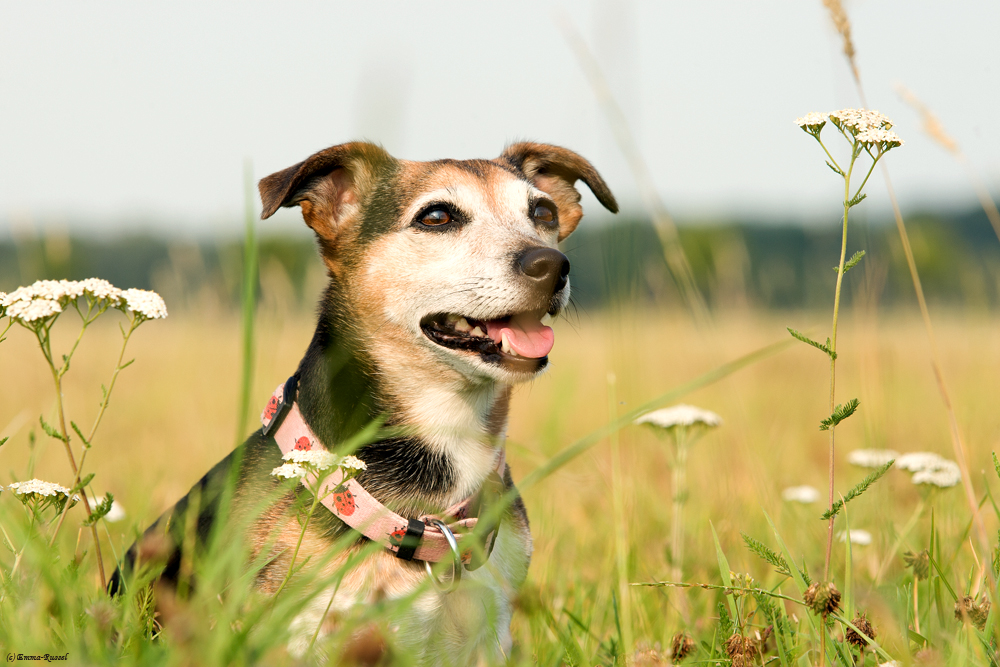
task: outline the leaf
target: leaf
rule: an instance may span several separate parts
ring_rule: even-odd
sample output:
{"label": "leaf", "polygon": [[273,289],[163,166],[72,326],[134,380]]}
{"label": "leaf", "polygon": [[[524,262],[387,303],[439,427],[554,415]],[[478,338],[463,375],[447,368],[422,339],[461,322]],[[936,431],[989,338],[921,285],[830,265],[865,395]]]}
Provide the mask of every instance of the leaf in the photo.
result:
{"label": "leaf", "polygon": [[123,370],[135,362],[135,357],[127,362],[120,366],[119,370]]}
{"label": "leaf", "polygon": [[787,329],[793,337],[814,347],[822,351],[835,360],[837,356],[836,352],[832,351],[830,347],[830,341],[828,338],[826,345],[817,342],[809,338],[804,334],[789,327]]}
{"label": "leaf", "polygon": [[[732,588],[732,583],[730,575],[730,568],[726,557],[722,549],[715,530],[714,525],[710,523],[711,528],[715,544],[717,556],[721,577],[724,584],[727,588]],[[731,595],[726,595],[726,599],[729,605],[731,615],[736,618],[738,615],[734,600]]]}
{"label": "leaf", "polygon": [[[855,267],[865,255],[867,253],[863,250],[859,250],[845,263],[844,269],[844,273]],[[839,265],[832,268],[835,271],[839,271]]]}
{"label": "leaf", "polygon": [[841,176],[844,176],[843,171],[838,168],[828,161],[826,161],[827,166],[836,173]]}
{"label": "leaf", "polygon": [[996,472],[1000,479],[1000,459],[999,461],[995,452],[991,452]]}
{"label": "leaf", "polygon": [[67,443],[69,442],[69,437],[63,435],[58,432],[45,421],[43,416],[40,416],[40,423],[42,427],[44,432],[51,437]]}
{"label": "leaf", "polygon": [[90,484],[95,475],[94,473],[90,473],[72,488],[71,495],[77,493]]}
{"label": "leaf", "polygon": [[821,422],[820,430],[828,430],[854,414],[859,406],[859,400],[855,398],[842,405],[838,404],[831,416]]}
{"label": "leaf", "polygon": [[775,571],[790,578],[791,574],[788,565],[785,559],[762,543],[756,540],[745,533],[740,533],[747,547],[750,551],[775,567]]}
{"label": "leaf", "polygon": [[868,195],[861,193],[856,196],[850,200],[845,203],[849,208],[855,206],[865,199]]}
{"label": "leaf", "polygon": [[84,521],[82,525],[85,527],[89,527],[95,524],[106,516],[111,510],[114,499],[113,494],[109,492],[100,500],[92,510],[90,515]]}
{"label": "leaf", "polygon": [[848,501],[849,502],[863,494],[873,483],[879,479],[891,468],[894,463],[894,459],[889,461],[866,477],[847,493],[848,494],[838,501],[826,512],[821,516],[821,520],[827,520],[837,515]]}
{"label": "leaf", "polygon": [[0,446],[2,446],[8,441],[9,437],[3,437],[5,438],[0,438]]}
{"label": "leaf", "polygon": [[85,438],[81,430],[75,422],[71,421],[71,426],[85,446],[88,450],[91,446],[90,442]]}

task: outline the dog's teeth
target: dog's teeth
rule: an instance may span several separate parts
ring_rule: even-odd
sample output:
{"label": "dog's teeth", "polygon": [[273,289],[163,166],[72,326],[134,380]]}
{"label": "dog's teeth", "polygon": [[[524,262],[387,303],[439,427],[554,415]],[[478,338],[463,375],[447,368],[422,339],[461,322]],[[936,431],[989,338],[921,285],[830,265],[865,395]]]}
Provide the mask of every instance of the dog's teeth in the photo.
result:
{"label": "dog's teeth", "polygon": [[541,323],[545,326],[550,326],[554,319],[552,315],[547,312],[541,319]]}
{"label": "dog's teeth", "polygon": [[476,337],[485,337],[485,332],[478,326],[471,330],[470,335]]}
{"label": "dog's teeth", "polygon": [[446,317],[446,322],[451,325],[453,325],[457,323],[460,317],[459,315],[455,314],[448,314]]}
{"label": "dog's teeth", "polygon": [[464,317],[460,317],[454,325],[454,327],[457,331],[465,333],[470,332],[472,329],[471,325],[468,322]]}
{"label": "dog's teeth", "polygon": [[502,338],[501,343],[501,351],[507,354],[512,354],[512,351],[506,332],[503,332],[501,338]]}

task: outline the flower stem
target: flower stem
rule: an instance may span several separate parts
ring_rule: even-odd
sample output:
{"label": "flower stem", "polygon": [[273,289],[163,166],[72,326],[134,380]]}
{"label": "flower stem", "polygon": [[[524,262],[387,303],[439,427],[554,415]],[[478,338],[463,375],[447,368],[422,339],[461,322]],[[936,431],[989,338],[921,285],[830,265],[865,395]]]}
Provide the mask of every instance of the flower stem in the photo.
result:
{"label": "flower stem", "polygon": [[[836,351],[840,303],[847,245],[848,220],[850,205],[850,183],[854,165],[859,154],[856,142],[852,146],[850,166],[844,176],[845,190],[843,209],[842,244],[836,282],[830,346],[830,415],[836,408],[835,398],[836,380]],[[829,482],[828,505],[831,512],[834,504],[835,454],[835,432],[836,424],[830,426],[829,461]],[[828,580],[832,550],[835,516],[831,515],[828,524],[828,530],[824,569],[824,580]]]}
{"label": "flower stem", "polygon": [[319,491],[321,487],[320,482],[317,482],[312,504],[303,524],[294,550],[292,556],[288,571],[273,596],[274,600],[280,594],[290,579],[293,573],[296,559],[311,519],[319,502]]}

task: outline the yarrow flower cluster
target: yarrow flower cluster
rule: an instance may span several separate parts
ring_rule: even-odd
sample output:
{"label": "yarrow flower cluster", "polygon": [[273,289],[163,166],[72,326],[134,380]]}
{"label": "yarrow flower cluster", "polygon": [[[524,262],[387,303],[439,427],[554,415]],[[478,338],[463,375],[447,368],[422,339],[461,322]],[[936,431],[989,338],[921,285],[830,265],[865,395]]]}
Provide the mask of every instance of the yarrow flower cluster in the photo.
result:
{"label": "yarrow flower cluster", "polygon": [[915,484],[927,484],[943,488],[947,488],[955,486],[961,482],[961,472],[959,466],[953,461],[946,459],[932,452],[915,452],[902,455],[896,462],[896,467],[912,472],[913,476],[910,480]]}
{"label": "yarrow flower cluster", "polygon": [[271,475],[279,478],[290,479],[302,479],[311,473],[319,473],[332,468],[340,468],[344,473],[344,481],[361,471],[367,469],[366,464],[354,455],[339,457],[323,449],[318,449],[306,450],[293,450],[285,454],[282,458],[286,463],[273,469]]}
{"label": "yarrow flower cluster", "polygon": [[819,491],[812,486],[804,485],[789,487],[782,491],[782,499],[788,502],[796,502],[804,504],[810,504],[816,502],[819,498]]}
{"label": "yarrow flower cluster", "polygon": [[129,289],[121,292],[121,297],[126,301],[128,309],[140,315],[146,319],[161,319],[167,317],[167,310],[164,301],[156,292],[138,289]]}
{"label": "yarrow flower cluster", "polygon": [[635,420],[635,424],[646,424],[665,429],[669,429],[679,426],[687,426],[702,425],[710,427],[716,427],[722,423],[722,419],[715,413],[692,406],[683,404],[679,404],[671,407],[657,410],[648,413]]}
{"label": "yarrow flower cluster", "polygon": [[851,452],[848,456],[848,462],[853,465],[866,468],[879,468],[893,460],[899,458],[899,453],[890,449],[859,449]]}
{"label": "yarrow flower cluster", "polygon": [[853,544],[864,546],[870,545],[872,541],[872,536],[870,532],[862,529],[852,529],[848,531],[841,531],[839,534],[839,540],[845,543],[848,539]]}
{"label": "yarrow flower cluster", "polygon": [[167,316],[166,307],[161,297],[154,292],[135,289],[122,291],[104,279],[91,278],[82,281],[54,280],[41,280],[19,288],[8,294],[0,292],[0,316],[4,315],[25,324],[31,324],[59,314],[70,303],[83,296],[107,306],[130,310],[145,319],[159,319]]}
{"label": "yarrow flower cluster", "polygon": [[806,132],[817,137],[828,120],[846,135],[850,135],[857,141],[867,147],[878,147],[880,152],[904,145],[903,140],[891,129],[893,125],[889,118],[875,110],[857,109],[848,108],[826,113],[811,112],[802,117],[796,119],[796,123]]}
{"label": "yarrow flower cluster", "polygon": [[71,495],[69,489],[58,484],[37,479],[32,479],[27,481],[12,483],[6,488],[25,504],[33,503],[52,504],[61,507],[68,499],[73,505],[81,499],[75,494]]}

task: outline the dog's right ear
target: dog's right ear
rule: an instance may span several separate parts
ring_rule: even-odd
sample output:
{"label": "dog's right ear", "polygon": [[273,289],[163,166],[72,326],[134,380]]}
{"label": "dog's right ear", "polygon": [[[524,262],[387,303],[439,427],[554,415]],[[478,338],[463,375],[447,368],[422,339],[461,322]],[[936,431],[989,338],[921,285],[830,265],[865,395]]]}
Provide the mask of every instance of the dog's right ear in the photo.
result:
{"label": "dog's right ear", "polygon": [[305,221],[323,241],[331,245],[346,222],[356,217],[365,193],[370,189],[376,175],[395,161],[382,147],[366,142],[352,142],[331,147],[316,153],[300,163],[260,179],[259,190],[263,207],[261,218],[266,220],[281,207],[300,206]]}

